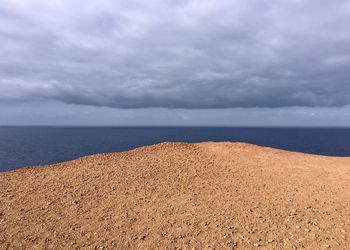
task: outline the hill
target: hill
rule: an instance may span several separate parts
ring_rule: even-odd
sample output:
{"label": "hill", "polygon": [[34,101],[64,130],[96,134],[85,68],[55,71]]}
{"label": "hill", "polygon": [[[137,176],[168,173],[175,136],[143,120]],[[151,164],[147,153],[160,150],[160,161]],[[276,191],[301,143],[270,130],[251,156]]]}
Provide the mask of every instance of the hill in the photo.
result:
{"label": "hill", "polygon": [[126,152],[94,155],[55,165],[22,169],[16,171],[0,173],[0,249],[52,248],[93,249],[152,249],[157,248],[180,249],[296,249],[300,248],[315,249],[325,248],[340,249],[350,249],[350,158],[317,156],[262,147],[241,143],[219,142],[206,142],[197,144],[175,143],[166,143],[140,148]]}

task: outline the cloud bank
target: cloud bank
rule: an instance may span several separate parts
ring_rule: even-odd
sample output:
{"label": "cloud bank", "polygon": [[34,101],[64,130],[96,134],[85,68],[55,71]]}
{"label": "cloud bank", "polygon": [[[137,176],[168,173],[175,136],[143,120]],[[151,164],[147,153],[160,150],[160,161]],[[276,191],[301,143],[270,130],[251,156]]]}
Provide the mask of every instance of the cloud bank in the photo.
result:
{"label": "cloud bank", "polygon": [[271,108],[296,106],[307,107],[338,107],[350,104],[350,1],[309,0],[261,1],[204,0],[100,1],[85,0],[75,1],[44,1],[0,0],[0,103],[55,101],[63,103],[118,108],[145,108],[152,107],[194,109],[266,107]]}

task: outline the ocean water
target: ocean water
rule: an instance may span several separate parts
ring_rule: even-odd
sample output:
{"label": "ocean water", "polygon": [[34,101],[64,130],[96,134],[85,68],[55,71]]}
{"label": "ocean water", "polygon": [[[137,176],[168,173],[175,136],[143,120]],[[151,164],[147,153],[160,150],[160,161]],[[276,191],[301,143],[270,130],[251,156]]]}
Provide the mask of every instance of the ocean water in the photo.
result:
{"label": "ocean water", "polygon": [[288,150],[316,154],[334,156],[350,156],[350,128],[256,128],[202,127],[0,127],[0,171],[6,171],[28,166],[39,165],[61,162],[96,153],[123,151],[142,146],[168,141],[194,142],[209,141],[239,141]]}

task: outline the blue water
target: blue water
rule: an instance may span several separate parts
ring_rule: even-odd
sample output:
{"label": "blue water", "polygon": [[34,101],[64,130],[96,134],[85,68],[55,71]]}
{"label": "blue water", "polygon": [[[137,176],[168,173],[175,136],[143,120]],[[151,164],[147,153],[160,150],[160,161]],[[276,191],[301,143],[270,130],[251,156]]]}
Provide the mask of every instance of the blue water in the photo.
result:
{"label": "blue water", "polygon": [[0,127],[0,171],[5,171],[27,166],[55,163],[73,159],[82,156],[97,153],[123,151],[146,145],[167,141],[199,142],[204,141],[237,141],[295,151],[332,156],[350,156],[350,128],[240,128],[198,127]]}

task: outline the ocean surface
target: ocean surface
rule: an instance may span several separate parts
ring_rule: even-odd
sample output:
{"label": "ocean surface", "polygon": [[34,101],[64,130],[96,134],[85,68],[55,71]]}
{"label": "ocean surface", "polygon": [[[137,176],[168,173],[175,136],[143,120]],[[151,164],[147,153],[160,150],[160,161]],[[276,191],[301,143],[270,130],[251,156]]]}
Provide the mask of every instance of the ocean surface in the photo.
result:
{"label": "ocean surface", "polygon": [[350,128],[256,128],[202,127],[0,127],[0,171],[6,171],[28,166],[50,164],[70,160],[83,156],[97,153],[123,151],[142,146],[168,141],[194,142],[209,141],[234,141],[245,142],[282,149],[315,154],[334,156],[350,156]]}

